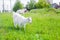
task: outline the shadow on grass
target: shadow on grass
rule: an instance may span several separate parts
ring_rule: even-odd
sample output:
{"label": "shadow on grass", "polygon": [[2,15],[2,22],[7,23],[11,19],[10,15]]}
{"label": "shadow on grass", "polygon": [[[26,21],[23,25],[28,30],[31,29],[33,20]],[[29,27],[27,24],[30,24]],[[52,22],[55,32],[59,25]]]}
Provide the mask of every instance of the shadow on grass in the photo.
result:
{"label": "shadow on grass", "polygon": [[24,28],[18,28],[20,27],[15,28],[14,26],[0,26],[0,31],[2,29],[8,31],[19,31],[25,32],[27,30],[24,31]]}
{"label": "shadow on grass", "polygon": [[25,31],[24,28],[18,28],[20,27],[15,28],[14,26],[8,26],[7,29],[13,31],[21,31],[25,33],[26,29]]}

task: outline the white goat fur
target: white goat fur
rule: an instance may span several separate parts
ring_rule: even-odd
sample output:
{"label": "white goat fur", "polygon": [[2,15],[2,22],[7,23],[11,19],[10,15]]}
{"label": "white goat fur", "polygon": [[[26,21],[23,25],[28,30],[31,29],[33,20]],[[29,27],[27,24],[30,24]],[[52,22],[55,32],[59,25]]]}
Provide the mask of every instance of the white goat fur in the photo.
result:
{"label": "white goat fur", "polygon": [[25,18],[25,17],[20,15],[20,14],[14,12],[13,15],[14,27],[15,25],[16,29],[18,24],[19,28],[22,27],[24,27],[24,30],[27,22],[31,23],[32,21],[31,17]]}
{"label": "white goat fur", "polygon": [[19,9],[19,11],[18,9],[16,13],[24,14],[26,10],[27,12],[27,9],[26,9]]}

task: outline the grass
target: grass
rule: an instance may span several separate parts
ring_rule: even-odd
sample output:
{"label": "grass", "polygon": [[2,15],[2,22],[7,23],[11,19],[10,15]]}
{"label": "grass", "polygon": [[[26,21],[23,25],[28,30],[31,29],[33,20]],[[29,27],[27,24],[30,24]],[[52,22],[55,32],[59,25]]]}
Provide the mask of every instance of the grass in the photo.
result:
{"label": "grass", "polygon": [[[14,25],[13,25],[12,13],[0,13],[0,40],[60,40],[60,14],[55,13],[54,11],[49,11],[49,12],[45,11],[45,9],[43,10],[40,9],[41,11],[37,12],[39,10],[37,9],[36,11],[35,10],[32,10],[32,11],[28,12],[26,14],[23,14],[23,16],[28,17],[28,16],[31,16],[32,17],[32,24],[30,24],[29,23],[26,25],[26,29],[25,32],[23,30],[20,30],[20,29],[18,30],[18,29],[14,28]],[[42,12],[43,11],[43,12]]]}

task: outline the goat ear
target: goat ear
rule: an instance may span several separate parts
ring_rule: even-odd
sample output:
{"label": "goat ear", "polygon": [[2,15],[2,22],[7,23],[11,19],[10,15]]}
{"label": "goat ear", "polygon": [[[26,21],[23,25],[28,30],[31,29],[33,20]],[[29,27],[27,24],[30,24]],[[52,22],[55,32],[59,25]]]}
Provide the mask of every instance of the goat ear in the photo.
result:
{"label": "goat ear", "polygon": [[27,17],[28,21],[31,17]]}

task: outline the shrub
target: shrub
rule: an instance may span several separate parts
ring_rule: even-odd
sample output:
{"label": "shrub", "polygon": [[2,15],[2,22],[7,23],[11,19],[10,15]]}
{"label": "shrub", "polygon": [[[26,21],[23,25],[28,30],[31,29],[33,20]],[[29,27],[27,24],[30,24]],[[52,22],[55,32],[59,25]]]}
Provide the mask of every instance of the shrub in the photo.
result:
{"label": "shrub", "polygon": [[35,8],[35,0],[30,0],[30,2],[28,2],[28,4],[26,6],[27,9],[30,10]]}
{"label": "shrub", "polygon": [[17,0],[13,8],[13,11],[17,12],[16,11],[23,8],[23,6],[19,0]]}
{"label": "shrub", "polygon": [[38,3],[35,4],[35,8],[49,8],[50,6],[51,5],[44,0],[39,0]]}
{"label": "shrub", "polygon": [[31,1],[27,3],[29,4],[26,5],[26,8],[29,10],[34,9],[45,8],[49,8],[50,6],[51,5],[44,0],[39,0],[36,4],[36,1],[34,0],[29,0]]}

